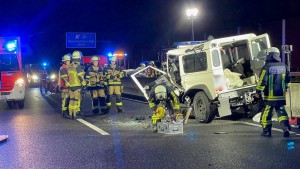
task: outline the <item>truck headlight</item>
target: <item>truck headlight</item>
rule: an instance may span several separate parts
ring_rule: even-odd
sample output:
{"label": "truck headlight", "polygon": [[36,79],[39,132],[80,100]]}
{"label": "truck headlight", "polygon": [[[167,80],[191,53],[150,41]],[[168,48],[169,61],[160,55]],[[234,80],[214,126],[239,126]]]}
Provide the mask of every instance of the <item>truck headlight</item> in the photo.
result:
{"label": "truck headlight", "polygon": [[56,77],[55,73],[54,75],[53,73],[50,77],[50,79],[55,79]]}
{"label": "truck headlight", "polygon": [[32,75],[32,79],[34,80],[38,80],[38,76],[36,75]]}
{"label": "truck headlight", "polygon": [[24,84],[24,80],[25,79],[22,78],[18,79],[15,83],[16,85],[23,86]]}

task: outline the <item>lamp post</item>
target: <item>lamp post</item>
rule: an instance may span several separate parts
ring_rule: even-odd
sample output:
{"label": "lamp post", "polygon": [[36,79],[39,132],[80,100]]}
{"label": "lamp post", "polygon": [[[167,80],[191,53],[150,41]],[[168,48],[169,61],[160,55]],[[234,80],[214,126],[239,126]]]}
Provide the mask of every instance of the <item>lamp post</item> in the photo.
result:
{"label": "lamp post", "polygon": [[191,8],[193,9],[188,9],[186,10],[186,14],[189,20],[190,19],[191,19],[192,25],[192,41],[194,41],[194,20],[196,17],[198,13],[198,9],[196,8]]}

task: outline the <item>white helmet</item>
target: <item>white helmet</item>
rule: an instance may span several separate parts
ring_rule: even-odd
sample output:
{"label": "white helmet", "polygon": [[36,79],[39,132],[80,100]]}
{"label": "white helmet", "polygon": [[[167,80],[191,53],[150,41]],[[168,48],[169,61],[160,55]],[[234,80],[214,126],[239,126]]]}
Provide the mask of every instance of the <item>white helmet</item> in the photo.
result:
{"label": "white helmet", "polygon": [[274,60],[275,60],[279,62],[281,61],[280,54],[280,52],[278,48],[275,47],[271,47],[267,49],[267,55],[266,59],[267,61]]}
{"label": "white helmet", "polygon": [[81,59],[82,57],[83,56],[81,51],[74,51],[72,54],[72,59]]}
{"label": "white helmet", "polygon": [[166,87],[162,85],[157,85],[159,86],[156,86],[154,90],[156,99],[159,100],[163,100],[167,99],[167,92]]}
{"label": "white helmet", "polygon": [[112,57],[111,61],[114,62],[118,59],[116,57]]}
{"label": "white helmet", "polygon": [[95,61],[99,61],[99,60],[98,56],[93,56],[91,59],[91,63],[93,63]]}
{"label": "white helmet", "polygon": [[66,54],[62,57],[62,61],[65,62],[66,61],[70,61],[71,59],[71,54],[69,53],[67,54]]}

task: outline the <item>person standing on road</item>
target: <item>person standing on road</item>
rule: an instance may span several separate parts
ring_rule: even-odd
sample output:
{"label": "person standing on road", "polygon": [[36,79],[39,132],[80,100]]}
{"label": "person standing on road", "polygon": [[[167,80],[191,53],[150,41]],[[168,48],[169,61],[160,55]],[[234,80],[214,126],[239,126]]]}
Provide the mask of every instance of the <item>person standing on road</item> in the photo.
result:
{"label": "person standing on road", "polygon": [[116,59],[114,56],[111,61],[111,64],[106,67],[105,70],[104,70],[107,81],[108,88],[107,103],[106,102],[107,108],[107,110],[108,112],[111,106],[111,96],[114,95],[116,96],[116,105],[119,113],[123,113],[124,112],[123,108],[122,97],[121,99],[121,94],[123,87],[121,83],[121,79],[124,75],[124,73],[118,65],[116,65]]}
{"label": "person standing on road", "polygon": [[150,109],[153,111],[152,119],[153,129],[154,132],[157,132],[157,122],[161,120],[165,115],[165,109],[167,108],[171,111],[173,111],[173,119],[176,120],[180,115],[183,116],[179,112],[180,108],[179,101],[172,87],[171,87],[165,83],[161,84],[158,84],[153,86],[150,91],[149,94],[149,99],[148,101]]}
{"label": "person standing on road", "polygon": [[48,75],[46,70],[42,68],[40,68],[39,73],[39,81],[40,93],[43,94],[43,87],[46,95],[48,91],[47,88],[47,77]]}
{"label": "person standing on road", "polygon": [[99,112],[98,106],[100,101],[100,108],[102,112],[102,113],[106,114],[107,113],[106,100],[105,102],[106,97],[105,92],[105,81],[103,71],[103,67],[102,69],[99,65],[99,60],[98,56],[93,56],[91,60],[91,64],[92,64],[87,70],[86,75],[86,79],[88,83],[88,86],[92,96],[93,108],[93,112],[94,114],[98,114]]}
{"label": "person standing on road", "polygon": [[74,119],[76,119],[77,115],[78,114],[80,110],[81,98],[81,90],[82,86],[86,86],[86,82],[84,78],[84,71],[81,65],[80,64],[82,56],[83,56],[81,52],[79,51],[74,51],[72,54],[72,63],[68,66],[69,86],[70,101],[69,104],[69,116]]}
{"label": "person standing on road", "polygon": [[71,58],[71,54],[65,54],[62,58],[62,66],[60,67],[59,76],[59,83],[58,81],[59,88],[61,92],[62,104],[62,114],[64,118],[68,118],[70,117],[69,115],[68,108],[70,100],[69,90],[70,82],[69,84],[68,68],[69,64],[70,66]]}
{"label": "person standing on road", "polygon": [[275,111],[276,110],[278,118],[283,130],[283,137],[289,137],[291,128],[289,122],[287,113],[285,109],[284,105],[286,105],[286,93],[288,89],[291,80],[290,73],[286,65],[282,61],[281,63],[280,53],[279,49],[275,48],[276,47],[272,47],[267,49],[266,63],[262,69],[259,77],[259,81],[256,88],[256,92],[255,97],[260,98],[263,92],[263,98],[265,103],[265,107],[263,108],[261,118],[261,122],[263,129],[262,136],[266,136],[271,137],[272,122],[271,120],[272,116],[272,112],[275,107]]}

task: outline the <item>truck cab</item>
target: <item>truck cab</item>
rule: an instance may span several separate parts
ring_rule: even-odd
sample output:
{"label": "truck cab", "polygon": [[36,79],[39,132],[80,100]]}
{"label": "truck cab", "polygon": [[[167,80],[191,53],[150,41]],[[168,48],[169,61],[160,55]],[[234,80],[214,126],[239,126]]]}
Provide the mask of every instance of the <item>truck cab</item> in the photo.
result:
{"label": "truck cab", "polygon": [[266,49],[270,47],[270,43],[268,34],[264,34],[257,36],[254,33],[215,39],[198,44],[167,51],[167,72],[172,84],[179,90],[178,95],[183,103],[186,97],[192,99],[192,104],[194,116],[201,122],[207,123],[212,121],[215,116],[222,117],[232,114],[231,109],[240,107],[249,108],[253,107],[254,100],[252,96],[254,94],[260,71],[265,62],[265,57]]}
{"label": "truck cab", "polygon": [[22,73],[21,51],[20,48],[20,38],[18,37],[0,37],[0,102],[7,102],[9,108],[12,108],[14,104],[18,104],[19,109],[23,109],[24,107],[25,93],[25,85]]}

